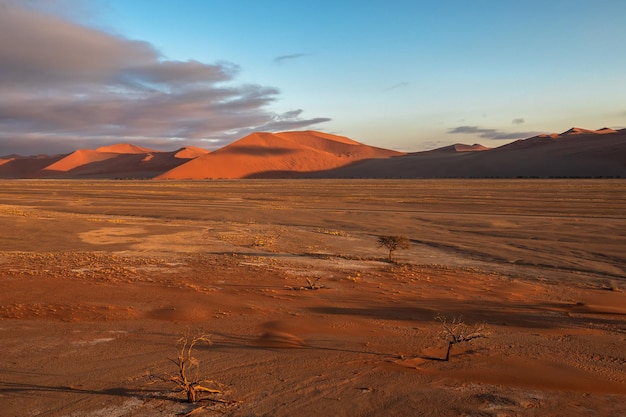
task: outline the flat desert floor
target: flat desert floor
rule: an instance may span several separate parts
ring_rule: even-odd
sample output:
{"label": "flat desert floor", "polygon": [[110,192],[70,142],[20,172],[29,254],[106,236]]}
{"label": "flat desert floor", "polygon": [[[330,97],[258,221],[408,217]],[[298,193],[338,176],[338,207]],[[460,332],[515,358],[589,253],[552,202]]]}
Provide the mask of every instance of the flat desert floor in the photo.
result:
{"label": "flat desert floor", "polygon": [[[260,417],[309,416],[626,416],[626,182],[619,180],[377,180],[257,180],[177,182],[139,181],[15,181],[0,181],[0,413],[4,416],[135,417],[180,415]],[[178,340],[183,336],[208,335],[212,344],[198,343],[192,352],[200,375],[212,380],[203,384],[220,391],[191,406],[168,378],[177,375]],[[446,362],[447,340],[438,317],[460,318],[469,326],[483,326],[482,337],[454,345]],[[395,263],[387,262],[387,250],[376,245],[378,235],[398,235],[410,238],[411,248],[395,252]]]}

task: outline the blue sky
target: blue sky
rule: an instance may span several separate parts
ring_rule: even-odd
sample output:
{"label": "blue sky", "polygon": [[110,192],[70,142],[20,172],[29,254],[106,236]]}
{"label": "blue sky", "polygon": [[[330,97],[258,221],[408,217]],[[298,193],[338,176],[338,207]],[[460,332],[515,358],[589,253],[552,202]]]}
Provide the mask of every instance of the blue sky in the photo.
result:
{"label": "blue sky", "polygon": [[[0,155],[46,143],[50,150],[123,142],[144,143],[162,149],[188,144],[208,148],[220,147],[253,131],[312,129],[343,135],[367,144],[405,151],[425,150],[460,142],[496,146],[541,132],[561,132],[573,126],[626,128],[626,56],[622,53],[626,38],[626,1],[532,0],[345,1],[161,0],[0,0],[0,17],[26,33],[0,49],[1,62],[16,61],[13,70],[0,71],[0,89],[7,88],[0,111]],[[13,50],[20,42],[40,55],[25,58]],[[60,71],[70,72],[82,68],[72,79],[85,81],[81,84],[59,76]],[[75,33],[85,44],[62,37],[61,33]],[[39,103],[39,111],[25,110],[29,93],[30,103]],[[36,33],[47,18],[50,33]],[[19,84],[42,85],[36,92]],[[57,56],[45,57],[48,50],[60,50]],[[69,119],[78,112],[83,123]],[[46,67],[57,68],[57,73],[46,74]],[[30,70],[39,64],[39,73]],[[33,78],[20,79],[24,73]]]}

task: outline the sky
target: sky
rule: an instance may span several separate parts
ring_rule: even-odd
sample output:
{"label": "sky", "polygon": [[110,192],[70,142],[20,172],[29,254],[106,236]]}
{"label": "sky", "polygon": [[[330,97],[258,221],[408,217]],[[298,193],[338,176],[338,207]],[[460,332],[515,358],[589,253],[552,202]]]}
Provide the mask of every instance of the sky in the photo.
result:
{"label": "sky", "polygon": [[256,131],[316,130],[349,137],[365,144],[402,151],[422,151],[462,142],[495,147],[540,133],[561,132],[575,126],[589,129],[626,127],[626,1],[620,0],[377,0],[0,0],[0,155],[24,155],[61,153],[119,143],[131,143],[160,150],[172,150],[191,145],[214,150]]}

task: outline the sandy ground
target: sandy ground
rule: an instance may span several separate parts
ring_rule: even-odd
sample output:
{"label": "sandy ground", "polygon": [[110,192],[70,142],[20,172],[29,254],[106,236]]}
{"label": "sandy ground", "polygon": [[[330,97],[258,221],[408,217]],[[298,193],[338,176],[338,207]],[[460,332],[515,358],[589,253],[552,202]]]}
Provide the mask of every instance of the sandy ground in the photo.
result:
{"label": "sandy ground", "polygon": [[[158,182],[154,181],[5,181],[0,183],[0,415],[7,416],[165,416],[182,415],[273,416],[626,416],[626,182],[617,180],[457,181],[281,181]],[[159,377],[176,374],[177,341],[183,334],[210,335],[212,345],[198,344],[194,351],[201,373],[215,383],[206,383],[223,391],[194,406]],[[447,345],[437,314],[485,326],[484,336],[453,347],[449,361],[442,361]],[[411,249],[396,251],[396,263],[386,262],[387,252],[375,244],[378,235],[403,235],[411,239]],[[323,288],[307,289],[307,279]]]}

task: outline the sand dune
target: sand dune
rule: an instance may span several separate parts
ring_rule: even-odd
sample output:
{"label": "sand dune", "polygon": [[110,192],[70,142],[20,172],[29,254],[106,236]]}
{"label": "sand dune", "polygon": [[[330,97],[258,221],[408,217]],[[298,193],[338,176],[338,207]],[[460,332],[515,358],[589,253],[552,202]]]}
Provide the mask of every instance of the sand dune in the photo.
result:
{"label": "sand dune", "polygon": [[575,127],[561,133],[542,134],[494,148],[488,148],[479,144],[468,145],[460,143],[425,152],[405,153],[366,145],[346,137],[313,131],[304,131],[273,133],[259,132],[251,134],[214,152],[195,147],[187,147],[171,152],[157,151],[129,144],[118,144],[91,150],[78,150],[66,155],[29,157],[9,156],[0,158],[0,178],[123,178],[188,179],[251,178],[498,178],[537,177],[613,177],[626,178],[626,129],[616,130],[605,128],[591,130]]}
{"label": "sand dune", "polygon": [[598,177],[626,177],[626,129],[610,132],[608,130],[590,131],[574,128],[561,134],[541,135],[480,152],[459,152],[454,146],[432,151],[413,153],[401,157],[384,160],[369,160],[331,171],[315,173],[314,177],[343,178],[467,178]]}
{"label": "sand dune", "polygon": [[470,152],[485,151],[491,149],[480,144],[476,144],[470,145],[458,143],[457,144],[451,145],[445,147],[439,148],[434,150],[434,152],[450,152],[454,153],[457,152]]}
{"label": "sand dune", "polygon": [[45,170],[59,172],[68,172],[81,166],[113,158],[119,155],[118,153],[110,152],[106,152],[95,150],[77,150],[56,162],[46,167]]}
{"label": "sand dune", "polygon": [[129,154],[140,154],[145,153],[158,152],[158,151],[133,145],[132,144],[120,143],[121,144],[116,144],[108,146],[101,147],[96,149],[97,152],[106,153]]}
{"label": "sand dune", "polygon": [[118,144],[94,149],[80,149],[69,154],[53,157],[21,157],[5,158],[0,161],[0,178],[151,178],[201,155],[208,154],[206,150],[194,147],[185,147],[172,152],[157,151],[129,144]]}
{"label": "sand dune", "polygon": [[49,156],[46,155],[42,156],[22,157],[18,156],[7,158],[3,158],[3,162],[0,166],[0,178],[10,179],[27,178],[42,178],[41,170],[50,165],[55,163],[65,157],[67,155],[61,155]]}
{"label": "sand dune", "polygon": [[254,133],[215,152],[201,156],[157,177],[159,179],[243,178],[268,178],[293,177],[306,173],[327,170],[346,165],[359,160],[374,158],[385,158],[402,155],[402,153],[361,144],[348,138],[311,131],[304,132],[262,133]]}
{"label": "sand dune", "polygon": [[210,151],[197,147],[190,146],[178,149],[174,155],[176,158],[185,159],[192,159],[202,155],[208,154]]}

